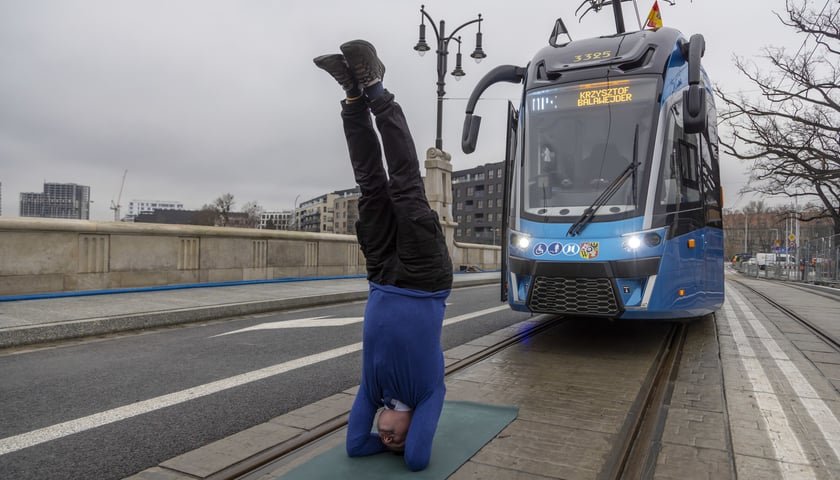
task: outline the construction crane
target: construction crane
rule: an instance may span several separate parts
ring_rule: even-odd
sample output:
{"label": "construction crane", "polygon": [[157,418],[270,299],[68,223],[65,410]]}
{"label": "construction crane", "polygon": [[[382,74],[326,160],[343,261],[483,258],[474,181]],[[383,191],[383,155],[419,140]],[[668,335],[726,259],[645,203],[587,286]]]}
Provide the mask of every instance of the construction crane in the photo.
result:
{"label": "construction crane", "polygon": [[127,173],[127,168],[123,175],[121,184],[118,195],[115,202],[112,198],[110,209],[114,211],[114,221],[120,221],[120,210],[121,206],[120,203],[121,197],[123,190]]}

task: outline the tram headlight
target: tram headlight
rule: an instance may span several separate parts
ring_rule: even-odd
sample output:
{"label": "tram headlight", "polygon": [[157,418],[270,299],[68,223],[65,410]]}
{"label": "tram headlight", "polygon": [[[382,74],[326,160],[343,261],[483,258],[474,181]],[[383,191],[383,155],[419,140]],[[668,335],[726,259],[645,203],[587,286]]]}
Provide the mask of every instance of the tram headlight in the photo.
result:
{"label": "tram headlight", "polygon": [[641,237],[634,235],[624,239],[623,244],[624,249],[630,251],[635,251],[641,246],[642,242]]}
{"label": "tram headlight", "polygon": [[645,246],[645,247],[654,248],[661,244],[662,240],[662,236],[657,231],[645,231],[643,232],[635,232],[622,235],[622,247],[629,252],[634,252]]}
{"label": "tram headlight", "polygon": [[524,250],[530,246],[531,240],[529,236],[520,233],[512,232],[511,237],[511,245],[517,248]]}

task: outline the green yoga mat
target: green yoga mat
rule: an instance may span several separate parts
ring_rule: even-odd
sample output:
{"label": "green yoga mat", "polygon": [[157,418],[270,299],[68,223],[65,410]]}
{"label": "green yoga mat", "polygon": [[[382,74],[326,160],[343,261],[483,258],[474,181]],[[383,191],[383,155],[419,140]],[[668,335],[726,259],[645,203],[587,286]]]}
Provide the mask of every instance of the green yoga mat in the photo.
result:
{"label": "green yoga mat", "polygon": [[413,480],[426,479],[444,479],[450,475],[469,459],[518,415],[518,407],[497,406],[467,402],[446,401],[444,405],[433,444],[430,464],[425,470],[418,472],[410,472],[405,465],[403,457],[388,452],[366,457],[349,458],[346,453],[344,444],[339,445],[280,477],[284,480],[339,479],[392,479],[409,478]]}

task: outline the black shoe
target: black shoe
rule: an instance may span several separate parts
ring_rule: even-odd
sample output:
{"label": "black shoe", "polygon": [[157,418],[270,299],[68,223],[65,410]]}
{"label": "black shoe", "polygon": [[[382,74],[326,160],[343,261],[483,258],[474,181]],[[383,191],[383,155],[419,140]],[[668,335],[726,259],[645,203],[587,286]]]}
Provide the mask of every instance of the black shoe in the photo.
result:
{"label": "black shoe", "polygon": [[324,70],[332,76],[341,86],[346,92],[358,86],[358,82],[350,69],[344,56],[340,54],[327,54],[312,59],[316,66]]}
{"label": "black shoe", "polygon": [[385,72],[385,66],[377,56],[374,46],[368,42],[363,40],[354,40],[341,44],[340,48],[352,73],[359,82],[359,86],[363,88],[374,84],[379,81],[383,80]]}

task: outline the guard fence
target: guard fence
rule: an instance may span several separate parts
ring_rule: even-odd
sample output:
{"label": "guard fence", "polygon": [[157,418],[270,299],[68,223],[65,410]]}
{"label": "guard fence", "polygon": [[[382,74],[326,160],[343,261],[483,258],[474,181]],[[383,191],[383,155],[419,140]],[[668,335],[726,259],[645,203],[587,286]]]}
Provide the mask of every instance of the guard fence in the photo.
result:
{"label": "guard fence", "polygon": [[797,248],[793,249],[787,254],[776,255],[777,260],[760,262],[757,254],[747,260],[735,262],[734,266],[741,273],[748,276],[819,284],[840,287],[840,240],[840,233],[830,236],[802,239],[799,243]]}

